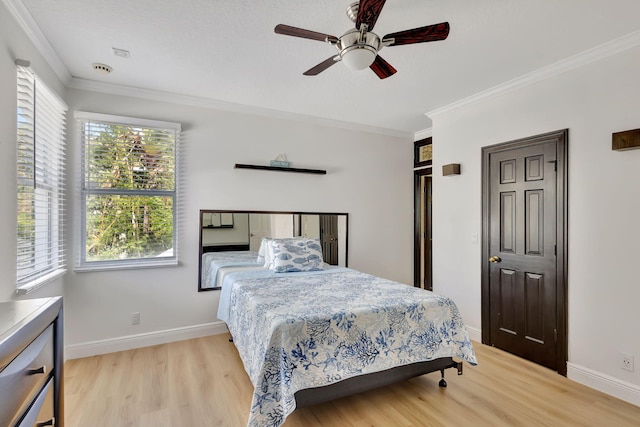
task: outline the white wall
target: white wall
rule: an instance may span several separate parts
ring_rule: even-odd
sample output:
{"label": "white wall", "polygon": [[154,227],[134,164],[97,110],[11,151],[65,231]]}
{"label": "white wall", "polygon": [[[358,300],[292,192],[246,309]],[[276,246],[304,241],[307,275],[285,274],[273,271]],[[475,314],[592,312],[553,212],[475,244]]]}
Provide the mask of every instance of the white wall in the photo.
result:
{"label": "white wall", "polygon": [[4,3],[0,2],[0,199],[2,203],[0,207],[0,283],[0,301],[64,295],[63,279],[59,279],[25,296],[19,297],[15,294],[16,282],[16,233],[17,211],[16,149],[17,96],[15,59],[21,59],[31,61],[31,67],[48,86],[64,98],[64,87],[44,60],[11,16]]}
{"label": "white wall", "polygon": [[250,241],[249,236],[249,214],[233,214],[233,219],[234,223],[232,228],[204,228],[202,231],[202,246],[212,245],[211,246],[219,245],[240,244],[249,245]]}
{"label": "white wall", "polygon": [[[70,109],[181,122],[184,130],[185,201],[180,243],[181,267],[111,272],[71,273],[26,297],[65,295],[66,341],[70,345],[214,323],[218,292],[197,293],[198,210],[202,208],[349,212],[349,266],[408,284],[412,282],[412,144],[402,139],[304,123],[75,90],[67,91],[0,2],[0,196],[2,200],[0,222],[0,297],[1,301],[15,299],[15,126],[15,58],[30,60],[35,71],[69,103]],[[638,116],[640,49],[635,49],[534,85],[434,117],[434,290],[454,298],[469,326],[480,331],[480,246],[471,242],[480,231],[480,147],[550,131],[569,128],[569,353],[570,365],[629,386],[634,394],[640,384],[640,374],[623,371],[616,366],[620,351],[635,354],[640,365],[640,342],[638,336],[640,288],[635,269],[640,238],[640,151],[611,152],[611,133],[640,127]],[[286,153],[295,166],[325,168],[329,174],[322,176],[233,170],[233,163],[265,163],[280,153]],[[70,119],[70,176],[77,172],[78,128]],[[70,197],[69,258],[73,257],[77,227],[74,197]],[[438,172],[442,163],[461,162],[461,176],[443,178]],[[141,312],[141,325],[130,326],[130,312]]]}
{"label": "white wall", "polygon": [[[640,405],[640,342],[638,330],[640,323],[640,282],[637,271],[640,235],[640,150],[617,152],[611,150],[611,133],[640,127],[638,100],[640,96],[640,47],[630,50],[535,84],[479,102],[436,114],[433,118],[435,172],[433,177],[434,217],[434,291],[453,297],[471,328],[481,329],[481,245],[471,243],[473,235],[481,233],[481,147],[565,128],[569,128],[569,217],[568,316],[570,376],[577,369],[593,375],[595,383],[611,379],[622,387],[628,386],[634,402]],[[617,364],[620,351],[636,355],[636,372],[623,371]],[[441,164],[461,163],[462,175],[453,177],[441,177]]]}
{"label": "white wall", "polygon": [[[349,212],[349,266],[363,271],[407,283],[412,283],[413,231],[412,140],[366,133],[294,121],[208,109],[73,89],[69,89],[67,99],[70,109],[177,122],[183,125],[184,213],[179,243],[181,266],[174,268],[128,270],[123,271],[68,273],[66,280],[66,299],[67,303],[66,342],[70,345],[215,322],[219,291],[197,293],[198,265],[198,209],[218,209]],[[327,176],[234,169],[234,163],[266,164],[280,153],[285,153],[294,167],[327,169]],[[71,119],[69,129],[70,163],[75,176],[79,150],[79,130],[76,122]],[[131,312],[141,312],[141,325],[130,326]],[[76,229],[75,196],[70,206],[73,222]]]}
{"label": "white wall", "polygon": [[[163,331],[216,324],[218,291],[197,293],[199,209],[227,209],[349,212],[349,266],[374,274],[407,283],[412,282],[412,140],[303,122],[230,112],[65,88],[2,3],[0,3],[0,165],[0,195],[3,201],[0,218],[0,239],[7,244],[0,245],[0,301],[15,299],[16,183],[16,77],[14,61],[19,58],[31,61],[32,67],[46,83],[66,100],[70,108],[68,138],[69,195],[67,239],[69,267],[73,267],[77,246],[77,195],[74,183],[79,155],[79,130],[72,111],[77,110],[178,122],[183,126],[184,206],[179,238],[180,267],[80,273],[69,271],[66,276],[30,294],[26,298],[65,294],[65,342],[73,349],[90,342],[116,340],[136,334],[152,334]],[[327,176],[283,173],[233,169],[235,163],[266,164],[280,153],[286,153],[294,166],[327,169]],[[131,312],[141,312],[141,325],[130,326]],[[88,354],[94,351],[85,345]]]}

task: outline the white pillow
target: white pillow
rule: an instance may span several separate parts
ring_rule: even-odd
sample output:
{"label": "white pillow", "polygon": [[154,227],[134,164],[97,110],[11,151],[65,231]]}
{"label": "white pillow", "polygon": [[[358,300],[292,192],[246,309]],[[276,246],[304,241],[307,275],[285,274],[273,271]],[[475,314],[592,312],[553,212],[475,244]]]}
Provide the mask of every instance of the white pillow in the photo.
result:
{"label": "white pillow", "polygon": [[278,239],[274,239],[269,242],[271,261],[269,268],[278,273],[324,270],[324,265],[321,245],[319,239],[304,238]]}
{"label": "white pillow", "polygon": [[262,238],[260,247],[258,252],[257,263],[260,263],[265,264],[266,258],[267,253],[266,252],[268,247],[268,243],[271,239],[272,238],[265,237],[263,238]]}
{"label": "white pillow", "polygon": [[273,240],[272,238],[268,238],[265,244],[265,261],[263,267],[269,269],[271,269],[273,265],[273,253],[272,244]]}

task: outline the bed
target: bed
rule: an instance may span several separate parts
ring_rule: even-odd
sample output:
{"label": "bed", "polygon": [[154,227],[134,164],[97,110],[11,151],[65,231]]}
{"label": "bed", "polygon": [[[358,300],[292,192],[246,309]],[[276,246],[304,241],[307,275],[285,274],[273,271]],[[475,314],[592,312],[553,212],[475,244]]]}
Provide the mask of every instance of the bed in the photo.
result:
{"label": "bed", "polygon": [[220,288],[225,275],[229,272],[234,271],[238,271],[246,268],[259,267],[263,267],[263,263],[257,263],[258,251],[218,251],[206,252],[202,254],[201,266],[202,270],[201,275],[201,285],[202,289]]}
{"label": "bed", "polygon": [[280,273],[268,268],[252,268],[227,274],[222,282],[218,317],[226,323],[254,389],[248,425],[252,427],[280,426],[296,407],[316,403],[429,372],[454,367],[461,373],[461,362],[452,358],[460,359],[473,365],[477,363],[471,342],[459,312],[452,300],[421,289],[394,282],[347,268],[324,265],[320,270]]}

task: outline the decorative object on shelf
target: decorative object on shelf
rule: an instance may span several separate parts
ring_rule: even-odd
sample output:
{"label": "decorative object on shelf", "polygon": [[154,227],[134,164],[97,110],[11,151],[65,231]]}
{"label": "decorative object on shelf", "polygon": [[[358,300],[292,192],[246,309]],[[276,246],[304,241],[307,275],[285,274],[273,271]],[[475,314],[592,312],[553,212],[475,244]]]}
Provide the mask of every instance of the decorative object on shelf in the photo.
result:
{"label": "decorative object on shelf", "polygon": [[444,165],[442,167],[443,176],[456,175],[460,175],[460,164],[452,163],[454,164],[450,164]]}
{"label": "decorative object on shelf", "polygon": [[612,150],[620,151],[632,149],[636,149],[640,148],[640,129],[635,129],[621,132],[613,133],[612,136]]}
{"label": "decorative object on shelf", "polygon": [[234,169],[244,169],[265,170],[272,171],[289,172],[300,173],[313,174],[326,175],[327,171],[325,170],[314,169],[296,168],[285,167],[267,166],[262,165],[240,164],[235,164]]}
{"label": "decorative object on shelf", "polygon": [[414,167],[418,167],[427,166],[432,164],[432,138],[430,137],[414,142]]}
{"label": "decorative object on shelf", "polygon": [[275,159],[270,161],[270,166],[275,167],[280,167],[289,168],[291,167],[291,163],[287,160],[286,154],[279,154]]}

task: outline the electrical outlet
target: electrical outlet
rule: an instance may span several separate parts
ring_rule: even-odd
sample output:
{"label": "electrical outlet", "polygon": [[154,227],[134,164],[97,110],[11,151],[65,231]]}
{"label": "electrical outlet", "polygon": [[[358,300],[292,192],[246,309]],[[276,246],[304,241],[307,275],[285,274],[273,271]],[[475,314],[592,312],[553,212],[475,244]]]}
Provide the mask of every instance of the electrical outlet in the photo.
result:
{"label": "electrical outlet", "polygon": [[138,312],[135,312],[131,313],[131,323],[132,325],[136,325],[140,324],[140,313]]}
{"label": "electrical outlet", "polygon": [[629,371],[634,371],[634,359],[633,355],[626,353],[621,353],[620,356],[620,364],[622,369]]}

